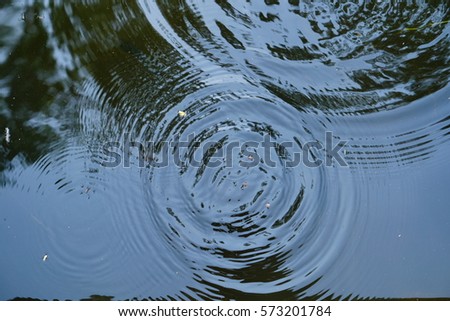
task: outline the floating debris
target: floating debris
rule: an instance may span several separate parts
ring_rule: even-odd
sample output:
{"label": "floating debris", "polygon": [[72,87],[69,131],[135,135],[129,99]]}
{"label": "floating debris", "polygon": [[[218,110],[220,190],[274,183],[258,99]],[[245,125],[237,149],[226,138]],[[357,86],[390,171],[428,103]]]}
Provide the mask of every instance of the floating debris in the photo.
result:
{"label": "floating debris", "polygon": [[92,193],[95,193],[95,190],[92,189],[92,187],[83,185],[81,186],[82,190],[80,193],[81,194],[87,195],[87,198],[90,199]]}
{"label": "floating debris", "polygon": [[5,139],[6,143],[10,143],[11,139],[10,131],[8,127],[6,127],[5,130]]}
{"label": "floating debris", "polygon": [[43,18],[43,16],[38,14],[34,14],[29,12],[23,12],[21,16],[21,20],[24,21],[29,21],[33,19],[33,18],[35,19],[42,20]]}
{"label": "floating debris", "polygon": [[42,257],[42,261],[44,262],[48,260],[48,255],[46,254]]}
{"label": "floating debris", "polygon": [[446,20],[444,21],[436,22],[427,24],[422,26],[416,27],[409,27],[402,29],[405,31],[418,31],[427,27],[433,27],[439,25],[448,24],[450,21],[450,20]]}
{"label": "floating debris", "polygon": [[265,206],[268,210],[270,207],[271,206],[269,202],[266,202]]}
{"label": "floating debris", "polygon": [[182,118],[186,116],[186,112],[184,111],[178,111],[178,116]]}

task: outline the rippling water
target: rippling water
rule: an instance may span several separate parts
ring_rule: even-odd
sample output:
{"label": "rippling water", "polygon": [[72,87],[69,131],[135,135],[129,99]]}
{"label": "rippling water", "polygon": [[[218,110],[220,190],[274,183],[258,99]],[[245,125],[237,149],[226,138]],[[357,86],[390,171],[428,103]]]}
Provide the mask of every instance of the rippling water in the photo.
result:
{"label": "rippling water", "polygon": [[[105,299],[252,299],[279,300],[316,299],[450,298],[450,222],[449,209],[450,103],[450,8],[447,1],[210,1],[91,1],[45,1],[5,2],[0,5],[0,250],[0,298],[77,299],[99,297]],[[325,147],[328,137],[344,145],[338,152],[344,162],[329,161],[325,148],[303,149],[310,143]],[[119,156],[131,149],[130,158],[121,157],[118,166],[111,166],[106,143],[113,143]],[[270,137],[270,151],[258,145],[250,145]],[[286,166],[302,153],[307,158],[293,166]],[[246,152],[229,150],[229,146],[246,146]],[[323,161],[320,166],[311,166],[310,161]]]}

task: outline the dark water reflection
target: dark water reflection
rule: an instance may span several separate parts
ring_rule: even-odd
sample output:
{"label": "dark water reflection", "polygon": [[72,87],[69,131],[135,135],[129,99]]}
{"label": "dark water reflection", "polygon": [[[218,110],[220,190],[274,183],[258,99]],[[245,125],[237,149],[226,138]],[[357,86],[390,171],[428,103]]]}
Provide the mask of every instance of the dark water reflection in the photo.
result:
{"label": "dark water reflection", "polygon": [[[450,298],[450,217],[448,213],[450,112],[449,61],[450,38],[449,7],[447,1],[210,1],[141,1],[52,1],[2,2],[0,6],[0,239],[0,299],[25,298],[52,299],[112,298],[117,299],[267,299]],[[308,142],[324,142],[327,130],[337,140],[349,141],[342,152],[348,166],[281,166]],[[229,144],[260,140],[270,136],[275,147],[271,154],[277,166],[262,162],[256,167],[241,167],[247,156],[232,153],[233,166],[210,166]],[[126,136],[137,142],[156,142],[155,154],[146,156],[147,166],[141,168],[135,148],[129,166],[106,167],[103,143],[123,140]],[[178,165],[158,167],[148,165],[163,156],[163,141],[178,146],[181,141],[190,142]],[[213,148],[203,151],[197,146],[214,142]],[[285,151],[282,142],[294,142],[293,149]],[[322,150],[308,156],[324,158]],[[201,160],[199,166],[192,165],[192,158]],[[256,156],[265,152],[255,148]]]}

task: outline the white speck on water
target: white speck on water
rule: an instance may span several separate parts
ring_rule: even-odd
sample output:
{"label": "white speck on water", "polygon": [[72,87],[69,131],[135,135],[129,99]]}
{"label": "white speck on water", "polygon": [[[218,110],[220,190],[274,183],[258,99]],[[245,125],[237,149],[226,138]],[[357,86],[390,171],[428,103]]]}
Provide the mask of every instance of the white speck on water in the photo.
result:
{"label": "white speck on water", "polygon": [[8,127],[6,127],[5,130],[5,139],[6,143],[10,143],[11,139],[10,141],[11,138],[10,131]]}
{"label": "white speck on water", "polygon": [[48,257],[48,255],[46,254],[42,257],[42,261],[44,262],[47,261]]}
{"label": "white speck on water", "polygon": [[398,234],[398,238],[401,238],[402,236],[402,234]]}

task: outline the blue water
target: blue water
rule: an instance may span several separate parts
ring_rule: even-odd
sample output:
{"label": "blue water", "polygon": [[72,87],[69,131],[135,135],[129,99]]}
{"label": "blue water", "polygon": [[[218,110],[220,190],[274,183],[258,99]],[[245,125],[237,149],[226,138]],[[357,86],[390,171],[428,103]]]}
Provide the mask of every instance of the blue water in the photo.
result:
{"label": "blue water", "polygon": [[[409,299],[450,298],[450,218],[449,210],[450,104],[449,66],[450,40],[450,7],[446,1],[214,1],[139,1],[94,1],[5,1],[0,8],[0,299],[175,299],[264,300],[335,299]],[[333,160],[326,149],[330,139],[340,145]]]}

